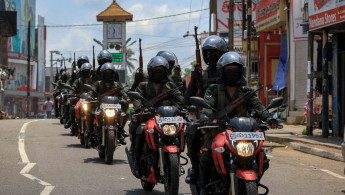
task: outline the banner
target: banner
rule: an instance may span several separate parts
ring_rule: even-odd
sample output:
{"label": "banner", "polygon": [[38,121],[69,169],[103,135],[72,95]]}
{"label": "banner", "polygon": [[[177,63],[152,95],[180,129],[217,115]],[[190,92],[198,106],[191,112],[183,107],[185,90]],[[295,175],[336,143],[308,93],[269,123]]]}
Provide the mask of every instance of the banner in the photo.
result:
{"label": "banner", "polygon": [[329,26],[334,24],[339,23],[345,20],[345,0],[309,0],[309,30],[313,30]]}
{"label": "banner", "polygon": [[8,51],[11,51],[20,53],[20,35],[21,17],[21,4],[20,0],[6,0],[4,3],[4,7],[5,11],[17,11],[17,35],[13,37],[8,38],[8,42],[7,47],[8,45]]}
{"label": "banner", "polygon": [[281,35],[281,43],[280,48],[281,46],[281,53],[279,58],[279,62],[276,74],[275,79],[273,86],[273,90],[277,91],[279,86],[279,90],[283,89],[283,88],[287,87],[288,79],[288,54],[287,39],[287,35],[288,34],[284,33],[282,34]]}
{"label": "banner", "polygon": [[30,32],[31,30],[30,45],[30,53],[32,57],[34,55],[35,43],[35,28],[36,20],[35,22],[36,6],[36,0],[21,0],[21,25],[20,32],[21,36],[20,41],[21,39],[21,47],[20,52],[26,55],[28,54],[28,38],[27,40],[28,32],[28,25],[29,21],[31,21],[31,25]]}
{"label": "banner", "polygon": [[[220,32],[228,32],[229,26],[229,10],[230,0],[218,0],[217,3],[217,24],[218,28],[217,31]],[[242,5],[241,0],[235,0],[234,11],[234,20],[237,21],[242,21],[242,12],[243,8]],[[257,0],[253,0],[252,3],[252,21],[256,22],[256,10]],[[241,27],[242,29],[242,26],[235,26],[235,28]]]}
{"label": "banner", "polygon": [[308,40],[308,37],[307,32],[303,32],[303,27],[302,29],[301,23],[303,23],[303,16],[304,8],[303,10],[304,4],[304,0],[293,0],[291,1],[292,5],[292,15],[293,21],[292,19],[293,36],[293,40]]}
{"label": "banner", "polygon": [[37,90],[40,92],[44,92],[45,70],[45,44],[44,35],[45,37],[44,19],[42,16],[38,15],[38,37],[37,35],[38,41],[38,60],[37,65],[38,63],[38,77],[37,75],[38,83]]}

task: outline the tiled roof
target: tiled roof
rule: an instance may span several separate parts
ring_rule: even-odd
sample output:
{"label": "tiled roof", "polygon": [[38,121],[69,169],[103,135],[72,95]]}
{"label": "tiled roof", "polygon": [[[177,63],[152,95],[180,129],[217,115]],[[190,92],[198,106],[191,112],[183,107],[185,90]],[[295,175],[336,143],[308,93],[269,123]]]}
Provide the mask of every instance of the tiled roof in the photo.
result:
{"label": "tiled roof", "polygon": [[128,21],[132,21],[133,17],[134,16],[130,13],[126,11],[120,6],[116,3],[116,0],[113,0],[113,3],[107,8],[103,11],[97,15],[97,21],[113,21],[115,20],[120,21],[124,21],[124,20]]}

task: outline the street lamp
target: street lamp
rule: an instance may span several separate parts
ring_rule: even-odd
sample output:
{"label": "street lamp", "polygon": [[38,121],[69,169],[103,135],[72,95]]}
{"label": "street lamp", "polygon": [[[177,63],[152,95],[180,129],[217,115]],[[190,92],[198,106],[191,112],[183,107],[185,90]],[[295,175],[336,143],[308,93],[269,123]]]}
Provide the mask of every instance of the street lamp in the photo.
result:
{"label": "street lamp", "polygon": [[94,38],[93,39],[94,43],[95,42],[102,47],[102,50],[104,48],[104,44],[100,41]]}

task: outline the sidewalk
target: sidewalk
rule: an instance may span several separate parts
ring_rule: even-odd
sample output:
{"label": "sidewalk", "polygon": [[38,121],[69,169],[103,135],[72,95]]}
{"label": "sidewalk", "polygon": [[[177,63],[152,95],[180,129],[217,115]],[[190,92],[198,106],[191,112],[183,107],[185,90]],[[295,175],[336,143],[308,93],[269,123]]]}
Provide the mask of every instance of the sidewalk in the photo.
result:
{"label": "sidewalk", "polygon": [[313,136],[302,135],[302,131],[306,128],[306,126],[300,125],[284,125],[284,129],[275,129],[266,131],[266,141],[271,142],[288,145],[290,147],[296,150],[311,154],[322,157],[339,161],[344,161],[341,150],[341,145],[343,138],[337,138],[330,136],[328,138],[324,138],[321,136],[322,130],[320,129],[314,129]]}

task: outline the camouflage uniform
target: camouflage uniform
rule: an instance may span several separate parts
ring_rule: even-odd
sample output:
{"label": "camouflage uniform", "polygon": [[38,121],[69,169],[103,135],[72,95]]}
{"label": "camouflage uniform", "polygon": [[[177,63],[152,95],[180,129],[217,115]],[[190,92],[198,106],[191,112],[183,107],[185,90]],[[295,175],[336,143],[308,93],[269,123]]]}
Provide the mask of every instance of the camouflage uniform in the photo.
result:
{"label": "camouflage uniform", "polygon": [[[229,105],[236,99],[244,96],[248,92],[254,91],[253,89],[243,86],[238,86],[234,94],[230,95],[225,85],[221,84],[212,84],[206,91],[204,98],[205,100],[211,107],[216,108],[217,112],[223,110],[225,106]],[[211,148],[213,139],[217,134],[222,132],[224,130],[220,128],[215,132],[207,131],[206,129],[204,136],[204,144],[202,147],[202,152],[200,158],[200,174],[199,176],[200,186],[204,186],[207,185],[211,172],[211,168],[213,165],[211,154],[212,156]],[[255,94],[254,96],[241,105],[236,109],[232,112],[228,114],[228,118],[239,117],[247,117],[251,111],[256,111],[257,116],[261,116],[261,119],[265,120],[270,117],[270,114],[266,111],[259,98]],[[212,110],[204,108],[201,112],[201,116],[204,115],[211,119],[213,114],[216,114]]]}
{"label": "camouflage uniform", "polygon": [[183,96],[185,94],[186,88],[186,82],[184,78],[183,80],[181,76],[176,76],[178,75],[173,74],[170,78],[175,85],[179,87],[179,86],[183,86],[180,89],[180,90]]}
{"label": "camouflage uniform", "polygon": [[84,84],[88,84],[90,85],[92,84],[92,80],[91,79],[87,80],[81,77],[76,80],[74,82],[72,86],[72,87],[75,91],[76,94],[80,94],[84,92],[84,89],[83,91],[82,87]]}

